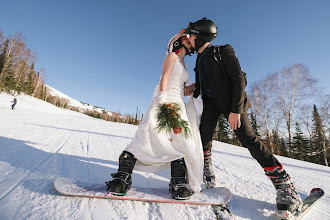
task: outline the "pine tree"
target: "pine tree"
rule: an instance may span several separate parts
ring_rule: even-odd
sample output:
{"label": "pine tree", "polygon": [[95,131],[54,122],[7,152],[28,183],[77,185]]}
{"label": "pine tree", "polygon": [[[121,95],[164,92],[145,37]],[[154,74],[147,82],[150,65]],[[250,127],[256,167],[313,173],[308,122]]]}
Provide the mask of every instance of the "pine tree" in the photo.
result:
{"label": "pine tree", "polygon": [[251,111],[250,116],[250,120],[252,128],[254,132],[257,136],[260,136],[258,131],[259,127],[257,124],[257,122],[256,115],[252,112],[254,111]]}
{"label": "pine tree", "polygon": [[272,142],[273,146],[272,147],[274,151],[275,154],[281,154],[280,149],[280,147],[281,143],[280,138],[277,131],[275,130],[273,130],[272,133],[272,138],[273,138]]}
{"label": "pine tree", "polygon": [[136,114],[135,117],[133,125],[134,123],[134,125],[138,125],[139,124],[138,121],[138,106],[137,108]]}
{"label": "pine tree", "polygon": [[13,60],[13,56],[12,52],[8,52],[9,42],[7,39],[4,50],[0,57],[0,67],[1,71],[0,72],[0,87],[8,91],[15,90],[15,81],[14,77]]}
{"label": "pine tree", "polygon": [[221,115],[218,120],[218,123],[216,129],[216,140],[227,143],[229,143],[229,136],[230,132],[229,125],[227,121],[223,115]]}
{"label": "pine tree", "polygon": [[[325,136],[323,124],[321,118],[315,105],[313,107],[313,131],[312,129],[313,134],[312,139],[313,137],[314,148],[314,152],[313,153],[317,155],[318,163],[327,165],[328,167],[327,154],[327,150],[328,150],[326,137]],[[323,158],[320,156],[323,155]]]}
{"label": "pine tree", "polygon": [[11,66],[7,68],[6,74],[2,81],[3,81],[3,86],[8,92],[12,90],[16,90],[16,82],[14,76],[14,71],[12,67]]}
{"label": "pine tree", "polygon": [[289,155],[287,147],[283,138],[281,138],[280,141],[279,149],[281,157],[282,156],[288,157]]}
{"label": "pine tree", "polygon": [[295,133],[293,137],[292,150],[291,149],[292,156],[293,158],[301,160],[307,160],[308,156],[307,154],[308,150],[308,146],[309,144],[307,139],[305,138],[303,133],[298,122],[296,122]]}
{"label": "pine tree", "polygon": [[7,51],[8,51],[9,41],[9,39],[7,39],[3,51],[0,56],[0,79],[1,81],[2,72],[5,64]]}

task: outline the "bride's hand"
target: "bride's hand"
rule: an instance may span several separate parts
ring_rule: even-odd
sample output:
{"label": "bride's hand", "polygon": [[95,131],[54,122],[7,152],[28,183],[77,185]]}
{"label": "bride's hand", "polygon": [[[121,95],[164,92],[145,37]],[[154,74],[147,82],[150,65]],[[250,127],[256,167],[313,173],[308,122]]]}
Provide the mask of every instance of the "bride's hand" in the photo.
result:
{"label": "bride's hand", "polygon": [[158,96],[155,101],[156,101],[157,106],[158,105],[166,103],[167,95],[165,92],[166,91],[160,91]]}
{"label": "bride's hand", "polygon": [[184,96],[190,96],[195,88],[195,83],[193,83],[189,86],[186,86],[186,82],[184,82]]}

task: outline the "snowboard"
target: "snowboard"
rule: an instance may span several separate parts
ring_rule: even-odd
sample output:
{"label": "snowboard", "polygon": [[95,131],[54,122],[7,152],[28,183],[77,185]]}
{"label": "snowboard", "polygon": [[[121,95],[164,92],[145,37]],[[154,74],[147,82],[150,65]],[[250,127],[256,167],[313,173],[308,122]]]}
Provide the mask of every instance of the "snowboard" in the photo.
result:
{"label": "snowboard", "polygon": [[116,196],[106,193],[107,186],[105,184],[84,182],[64,177],[60,177],[54,180],[54,187],[57,192],[63,195],[72,196],[94,198],[112,199],[119,200],[129,200],[147,202],[170,203],[192,204],[199,205],[212,205],[212,207],[220,206],[225,205],[231,200],[232,194],[229,189],[223,187],[219,187],[211,188],[203,190],[199,193],[193,194],[189,200],[176,200],[172,198],[169,192],[168,188],[159,188],[137,187],[132,186],[125,196]]}
{"label": "snowboard", "polygon": [[304,199],[303,204],[301,209],[291,215],[285,211],[281,212],[278,212],[278,220],[286,220],[291,219],[298,220],[302,218],[316,203],[324,194],[324,192],[322,189],[318,188],[313,188],[310,193],[308,197]]}

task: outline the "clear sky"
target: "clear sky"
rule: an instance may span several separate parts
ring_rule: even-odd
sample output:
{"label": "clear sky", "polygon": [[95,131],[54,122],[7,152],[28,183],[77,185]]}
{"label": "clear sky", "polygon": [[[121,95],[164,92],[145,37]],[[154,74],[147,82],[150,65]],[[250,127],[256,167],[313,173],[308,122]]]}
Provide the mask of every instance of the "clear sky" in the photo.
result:
{"label": "clear sky", "polygon": [[[255,0],[178,1],[178,0],[157,1],[65,0],[48,1],[42,0],[0,0],[0,29],[6,37],[20,31],[27,39],[26,46],[37,53],[36,69],[45,68],[45,83],[80,101],[122,113],[135,113],[138,106],[142,114],[148,108],[154,88],[159,82],[166,46],[171,37],[192,22],[205,17],[214,20],[218,27],[219,34],[212,44],[232,44],[243,68],[247,75],[248,84],[270,73],[276,72],[285,66],[300,62],[307,66],[314,77],[318,80],[324,94],[330,94],[330,0],[279,0],[275,1]],[[194,81],[194,68],[196,55],[186,58],[191,81]]]}

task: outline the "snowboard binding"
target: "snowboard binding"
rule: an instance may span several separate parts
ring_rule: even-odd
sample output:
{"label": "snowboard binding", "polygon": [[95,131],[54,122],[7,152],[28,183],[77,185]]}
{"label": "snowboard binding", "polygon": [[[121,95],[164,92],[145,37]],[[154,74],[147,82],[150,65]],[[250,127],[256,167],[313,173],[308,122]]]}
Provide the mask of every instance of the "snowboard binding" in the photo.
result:
{"label": "snowboard binding", "polygon": [[125,151],[123,151],[119,158],[119,165],[118,172],[110,175],[114,178],[113,179],[112,181],[105,182],[108,188],[107,188],[106,192],[112,194],[112,195],[123,196],[130,190],[132,183],[132,177],[131,175],[133,171],[136,161],[133,154],[129,152]]}
{"label": "snowboard binding", "polygon": [[105,182],[108,188],[106,189],[107,193],[118,196],[124,196],[130,190],[132,183],[132,179],[131,175],[126,173],[118,172],[119,173],[114,173],[110,175],[114,178],[113,179],[112,181]]}
{"label": "snowboard binding", "polygon": [[186,200],[190,199],[193,193],[192,192],[187,186],[187,182],[185,179],[181,178],[172,178],[169,185],[169,190],[173,199],[180,200]]}
{"label": "snowboard binding", "polygon": [[186,167],[185,162],[183,158],[179,159],[171,162],[171,178],[169,186],[169,190],[173,199],[180,200],[185,200],[190,199],[192,195],[192,191],[188,188],[188,186],[186,178]]}

